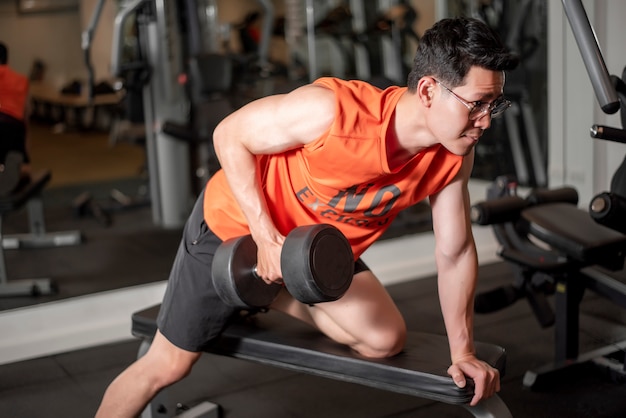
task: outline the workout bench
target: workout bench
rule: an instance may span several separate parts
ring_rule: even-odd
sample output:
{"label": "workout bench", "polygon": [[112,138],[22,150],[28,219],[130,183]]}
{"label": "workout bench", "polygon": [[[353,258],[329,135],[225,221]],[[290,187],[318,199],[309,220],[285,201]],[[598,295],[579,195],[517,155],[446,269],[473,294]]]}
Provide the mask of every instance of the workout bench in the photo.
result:
{"label": "workout bench", "polygon": [[[465,389],[458,388],[446,372],[450,362],[447,337],[423,333],[409,332],[404,351],[395,357],[384,359],[367,359],[360,356],[344,345],[338,344],[312,328],[279,313],[271,312],[242,318],[229,326],[208,353],[232,357],[295,371],[368,386],[379,389],[461,406],[478,418],[496,417],[500,418],[512,416],[505,404],[497,395],[482,401],[475,407],[468,406],[473,396],[473,385],[469,382]],[[132,334],[143,340],[137,357],[143,356],[147,351],[157,330],[156,320],[161,305],[157,305],[135,313],[132,317]],[[504,349],[498,346],[476,342],[477,356],[495,367],[504,375],[505,359]],[[142,418],[170,417],[175,415],[165,409],[166,391],[161,391],[144,412]],[[219,406],[205,402],[185,412],[180,417],[193,418],[219,418]]]}
{"label": "workout bench", "polygon": [[[2,244],[0,248],[0,296],[19,296],[51,294],[57,292],[54,284],[49,278],[16,280],[8,281],[6,265],[4,254],[4,249],[33,248],[40,248],[77,245],[83,240],[79,231],[70,231],[47,233],[45,229],[45,225],[41,192],[51,178],[51,173],[47,169],[32,174],[30,179],[22,184],[8,196],[0,197],[0,239]],[[2,232],[2,223],[5,214],[22,208],[25,204],[27,208],[30,233],[4,236]]]}
{"label": "workout bench", "polygon": [[[521,298],[526,298],[542,327],[554,326],[554,360],[546,365],[526,372],[523,381],[524,386],[532,388],[554,377],[566,368],[589,362],[602,366],[615,381],[626,382],[626,364],[623,353],[626,348],[626,341],[615,342],[587,353],[579,353],[580,304],[586,289],[626,309],[626,284],[620,278],[618,272],[623,271],[626,254],[626,235],[596,223],[587,212],[577,207],[578,195],[575,189],[564,187],[555,189],[539,189],[531,191],[525,199],[515,195],[507,195],[474,204],[472,208],[472,221],[480,225],[492,225],[495,235],[502,246],[499,252],[500,257],[512,264],[516,277],[515,284],[511,284],[477,295],[476,304],[477,311],[486,313],[505,308]],[[494,183],[495,190],[508,189],[506,175]],[[554,293],[554,309],[549,305],[546,295]]]}

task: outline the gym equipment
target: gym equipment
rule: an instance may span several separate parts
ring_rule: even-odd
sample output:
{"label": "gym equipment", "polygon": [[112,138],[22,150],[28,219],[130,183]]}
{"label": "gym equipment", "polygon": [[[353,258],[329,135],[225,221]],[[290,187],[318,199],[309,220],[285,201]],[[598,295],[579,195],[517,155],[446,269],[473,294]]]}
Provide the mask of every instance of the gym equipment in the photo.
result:
{"label": "gym equipment", "polygon": [[[554,362],[550,364],[527,372],[523,380],[524,386],[531,387],[540,384],[542,379],[550,376],[565,368],[590,361],[603,364],[616,379],[626,379],[626,370],[623,365],[606,359],[614,357],[626,347],[626,342],[613,344],[586,354],[579,354],[579,307],[584,291],[588,289],[626,308],[626,286],[609,272],[623,269],[626,255],[626,235],[598,224],[584,211],[577,208],[576,203],[578,199],[576,191],[570,188],[532,192],[524,199],[516,195],[514,182],[509,178],[498,178],[492,189],[492,195],[499,191],[505,196],[475,204],[472,208],[472,220],[479,225],[492,225],[496,237],[502,246],[498,254],[513,267],[515,282],[477,295],[475,305],[478,313],[489,313],[509,306],[522,298],[526,298],[542,327],[555,326]],[[553,294],[554,294],[554,310],[546,297]]]}
{"label": "gym equipment", "polygon": [[[318,78],[322,72],[341,78],[354,78],[362,80],[370,80],[380,78],[388,80],[390,84],[403,85],[406,81],[407,72],[402,52],[408,41],[419,42],[419,36],[412,30],[417,14],[405,1],[395,0],[380,0],[374,1],[352,0],[336,4],[320,22],[316,21],[320,11],[329,7],[332,3],[307,0],[305,4],[308,72],[310,83]],[[389,19],[386,15],[392,8],[396,12],[403,7],[407,9],[399,19]],[[321,51],[331,54],[323,63],[317,53]],[[326,41],[327,49],[322,49],[318,44],[322,41]],[[326,65],[331,65],[331,70],[323,71]]]}
{"label": "gym equipment", "polygon": [[414,57],[415,50],[419,43],[420,37],[413,29],[419,13],[407,1],[399,0],[380,0],[376,1],[350,0],[350,9],[353,15],[354,45],[354,62],[357,79],[368,80],[380,78],[389,80],[390,84],[404,85]]}
{"label": "gym equipment", "polygon": [[[330,225],[319,224],[295,228],[287,235],[281,255],[281,267],[285,286],[292,296],[305,304],[313,304],[337,300],[349,289],[354,273],[354,256],[349,242],[338,229]],[[277,296],[282,286],[276,283],[269,285],[260,279],[255,272],[257,249],[251,235],[226,240],[218,248],[214,256],[212,268],[212,276],[215,289],[222,300],[230,305],[243,308],[261,308],[269,306]]]}
{"label": "gym equipment", "polygon": [[91,216],[95,219],[102,225],[106,227],[110,226],[112,223],[112,218],[109,212],[102,207],[93,197],[89,192],[84,192],[72,199],[72,210],[74,218],[79,218],[85,216]]}
{"label": "gym equipment", "polygon": [[[578,197],[575,190],[570,188],[532,191],[525,200],[516,196],[516,183],[514,178],[499,177],[489,193],[490,200],[476,204],[472,209],[473,221],[482,225],[492,224],[496,237],[502,245],[499,255],[514,266],[516,283],[476,296],[477,311],[488,312],[506,307],[522,297],[527,298],[541,326],[555,326],[555,355],[552,363],[526,373],[523,385],[533,387],[544,379],[566,368],[590,361],[602,367],[617,381],[626,382],[626,364],[624,357],[626,341],[614,343],[585,354],[579,354],[579,305],[584,293],[588,289],[626,309],[626,284],[616,271],[623,271],[626,254],[626,236],[624,230],[626,186],[624,180],[626,166],[624,162],[613,177],[611,193],[602,193],[592,200],[589,213],[577,208]],[[620,107],[620,98],[626,97],[626,83],[608,73],[581,0],[563,0],[563,5],[594,87],[599,105],[605,113],[615,113]],[[594,125],[591,131],[592,137],[623,142],[625,130]],[[554,293],[554,312],[545,297]],[[622,126],[626,122],[622,112]]]}
{"label": "gym equipment", "polygon": [[[154,222],[165,227],[182,226],[190,209],[190,203],[219,166],[212,144],[212,133],[216,125],[242,103],[234,103],[233,95],[239,100],[233,88],[233,73],[237,73],[233,55],[226,54],[219,38],[224,38],[224,25],[218,21],[218,3],[214,0],[127,0],[122,2],[115,23],[111,63],[114,75],[130,83],[133,74],[139,73],[143,92],[146,152],[150,183],[149,192]],[[274,18],[274,6],[270,0],[257,0],[263,11],[263,28],[257,57],[246,62],[248,71],[270,75],[269,46]],[[125,59],[126,45],[124,37],[128,21],[135,16],[137,45],[133,59]]]}
{"label": "gym equipment", "polygon": [[470,0],[462,2],[457,2],[460,10],[453,10],[454,14],[475,17],[485,22],[500,34],[507,48],[519,56],[520,62],[517,68],[507,73],[504,94],[511,102],[511,107],[501,118],[492,120],[491,128],[487,130],[476,147],[476,156],[472,178],[492,180],[499,174],[514,172],[519,184],[529,187],[545,187],[547,183],[547,133],[546,126],[547,102],[545,98],[546,62],[545,39],[547,15],[545,2],[537,0],[525,0],[513,1],[496,0],[488,2],[477,0]]}
{"label": "gym equipment", "polygon": [[[45,231],[45,227],[41,192],[51,178],[51,171],[44,170],[32,174],[29,180],[21,184],[9,195],[0,197],[0,239],[2,244],[0,248],[0,296],[4,297],[15,296],[35,296],[56,293],[56,287],[52,280],[48,278],[29,279],[8,281],[7,271],[4,253],[4,249],[39,248],[78,245],[83,241],[80,231],[67,231],[50,233]],[[4,215],[22,208],[25,204],[27,206],[30,230],[30,234],[2,235],[2,223]]]}
{"label": "gym equipment", "polygon": [[[146,82],[143,89],[147,162],[149,174],[149,193],[154,224],[168,228],[175,228],[183,225],[189,212],[192,199],[190,152],[188,143],[171,137],[162,128],[165,120],[184,124],[187,116],[188,103],[184,89],[179,78],[184,72],[184,48],[182,44],[182,21],[179,17],[178,3],[170,0],[125,0],[120,3],[113,30],[111,68],[114,76],[122,78],[129,72],[142,71],[146,74]],[[139,44],[139,60],[129,62],[124,60],[126,23],[131,16],[137,16],[137,37]]]}
{"label": "gym equipment", "polygon": [[195,154],[196,169],[194,175],[195,184],[193,184],[195,192],[202,190],[208,180],[220,167],[217,157],[213,148],[212,134],[219,122],[236,109],[227,93],[232,89],[233,62],[227,55],[212,53],[202,53],[189,57],[187,64],[187,80],[185,85],[191,106],[189,110],[189,120],[183,124],[165,120],[162,127],[163,131],[172,137],[190,144]]}
{"label": "gym equipment", "polygon": [[[471,380],[465,388],[458,388],[446,372],[450,362],[448,342],[445,336],[423,333],[409,332],[404,351],[396,356],[385,359],[368,359],[358,355],[348,347],[331,340],[313,328],[274,312],[246,317],[230,325],[207,353],[236,358],[327,378],[359,384],[387,391],[409,395],[463,407],[475,417],[488,418],[503,418],[513,416],[497,394],[473,407],[467,404],[473,396],[473,386]],[[141,357],[146,353],[156,331],[156,320],[160,304],[135,313],[132,317],[132,334],[143,340],[137,356]],[[504,376],[506,358],[504,349],[494,345],[476,342],[477,356],[497,368]],[[175,411],[167,411],[167,390],[162,390],[142,413],[142,418],[153,418],[161,416],[174,416]],[[197,417],[210,418],[219,418],[219,406],[209,402],[203,402],[180,415],[189,418]]]}
{"label": "gym equipment", "polygon": [[615,193],[607,192],[602,192],[593,198],[589,206],[589,211],[592,218],[598,223],[609,227],[625,234],[626,234],[626,222],[624,222],[624,216],[626,213],[626,197],[620,195]]}

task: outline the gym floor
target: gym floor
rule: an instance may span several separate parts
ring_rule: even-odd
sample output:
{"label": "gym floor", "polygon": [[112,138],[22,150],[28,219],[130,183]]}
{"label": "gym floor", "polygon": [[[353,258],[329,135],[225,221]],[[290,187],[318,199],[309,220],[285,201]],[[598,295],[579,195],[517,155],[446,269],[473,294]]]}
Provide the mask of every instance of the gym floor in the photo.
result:
{"label": "gym floor", "polygon": [[[119,144],[110,150],[105,136],[93,134],[72,140],[74,133],[52,135],[46,127],[36,127],[31,131],[39,137],[33,141],[36,146],[46,140],[47,151],[37,154],[37,166],[53,168],[53,178],[58,179],[43,193],[48,230],[80,229],[86,238],[84,244],[74,247],[5,252],[10,277],[53,275],[59,284],[59,295],[45,297],[0,299],[0,311],[12,309],[166,279],[180,236],[179,230],[163,230],[152,226],[149,208],[114,213],[112,226],[105,227],[90,217],[78,218],[72,215],[71,200],[85,190],[104,200],[112,186],[131,194],[145,181],[138,174],[143,163],[142,151],[136,147]],[[471,415],[462,408],[360,386],[207,354],[203,356],[190,376],[170,389],[171,402],[191,406],[206,400],[220,404],[226,417],[373,417],[462,417]],[[500,312],[476,316],[475,338],[503,346],[507,351],[507,369],[500,395],[515,417],[623,417],[626,410],[626,388],[610,379],[595,366],[585,364],[570,368],[535,390],[524,389],[522,381],[525,372],[551,362],[555,330],[541,328],[524,300]],[[109,382],[136,358],[139,342],[130,336],[127,341],[0,366],[0,409],[4,417],[92,417]],[[586,293],[581,304],[581,353],[626,340],[626,316],[622,309],[591,293]],[[437,333],[444,331],[438,304],[435,276],[389,286],[389,291],[405,316],[409,329]],[[509,282],[512,273],[505,263],[480,266],[479,290],[490,289]],[[11,233],[23,229],[25,214],[17,213],[7,216],[4,233]],[[85,155],[94,160],[78,168],[73,162]]]}

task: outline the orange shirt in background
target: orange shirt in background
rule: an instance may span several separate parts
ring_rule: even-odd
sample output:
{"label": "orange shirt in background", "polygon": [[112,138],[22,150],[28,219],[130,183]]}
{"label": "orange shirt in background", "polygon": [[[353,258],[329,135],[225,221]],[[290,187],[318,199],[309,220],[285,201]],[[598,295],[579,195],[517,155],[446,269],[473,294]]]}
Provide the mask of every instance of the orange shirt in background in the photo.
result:
{"label": "orange shirt in background", "polygon": [[21,121],[25,119],[25,109],[28,96],[28,79],[24,76],[14,71],[7,65],[0,65],[0,112],[13,117]]}

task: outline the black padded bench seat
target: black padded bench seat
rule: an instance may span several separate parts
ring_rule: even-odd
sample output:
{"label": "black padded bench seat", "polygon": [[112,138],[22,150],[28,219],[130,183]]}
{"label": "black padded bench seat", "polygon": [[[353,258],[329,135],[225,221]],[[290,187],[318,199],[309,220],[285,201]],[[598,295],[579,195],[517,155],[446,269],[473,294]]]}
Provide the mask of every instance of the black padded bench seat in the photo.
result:
{"label": "black padded bench seat", "polygon": [[[523,384],[527,387],[535,387],[567,368],[589,362],[600,365],[615,381],[623,381],[626,376],[626,368],[622,353],[626,342],[613,343],[584,354],[579,354],[580,306],[584,293],[588,289],[626,309],[626,286],[619,274],[624,271],[624,261],[626,257],[626,235],[596,222],[587,211],[579,209],[577,193],[571,187],[551,190],[540,190],[541,197],[533,191],[526,199],[510,195],[489,200],[475,204],[472,208],[473,221],[481,225],[494,225],[494,232],[502,247],[499,251],[500,257],[514,264],[514,284],[498,288],[478,296],[481,312],[491,312],[507,307],[523,296],[527,299],[542,327],[554,326],[554,361],[525,373]],[[549,304],[546,296],[554,294],[554,304]]]}
{"label": "black padded bench seat", "polygon": [[522,211],[522,217],[527,224],[530,234],[540,239],[551,246],[566,254],[570,258],[586,265],[598,264],[614,270],[620,270],[624,265],[624,258],[626,254],[626,235],[596,223],[587,212],[578,209],[576,205],[565,203],[552,203],[530,207]]}
{"label": "black padded bench seat", "polygon": [[[229,326],[209,353],[233,357],[343,381],[352,382],[380,389],[462,406],[478,417],[511,417],[510,412],[497,395],[473,407],[467,405],[473,396],[473,386],[469,384],[465,389],[458,388],[446,372],[450,362],[447,337],[423,333],[410,332],[404,352],[390,359],[368,359],[360,356],[346,346],[337,343],[310,327],[279,313],[271,312],[252,316]],[[156,319],[160,305],[135,313],[132,317],[132,333],[137,337],[151,341],[156,331]],[[504,375],[505,357],[504,349],[498,346],[476,342],[477,356],[500,370]]]}

